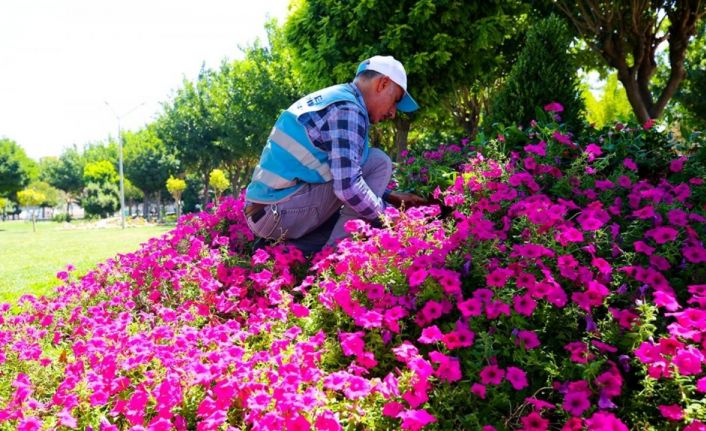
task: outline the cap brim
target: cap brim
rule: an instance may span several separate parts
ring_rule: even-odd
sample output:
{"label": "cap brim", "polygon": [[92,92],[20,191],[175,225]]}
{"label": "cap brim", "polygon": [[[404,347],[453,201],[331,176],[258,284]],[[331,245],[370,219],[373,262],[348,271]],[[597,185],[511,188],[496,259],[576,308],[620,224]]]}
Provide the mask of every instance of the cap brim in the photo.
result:
{"label": "cap brim", "polygon": [[405,94],[401,100],[397,104],[397,110],[403,112],[411,112],[420,109],[417,103],[406,91]]}

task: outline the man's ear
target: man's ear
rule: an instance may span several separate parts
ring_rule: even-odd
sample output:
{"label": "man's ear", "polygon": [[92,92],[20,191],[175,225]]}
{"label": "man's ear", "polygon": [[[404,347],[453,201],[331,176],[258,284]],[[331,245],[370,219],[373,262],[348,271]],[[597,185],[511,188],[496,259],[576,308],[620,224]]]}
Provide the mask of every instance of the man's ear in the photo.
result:
{"label": "man's ear", "polygon": [[381,92],[384,91],[389,84],[390,82],[390,78],[384,75],[380,75],[382,76],[379,76],[377,81],[375,84],[375,88],[377,92]]}

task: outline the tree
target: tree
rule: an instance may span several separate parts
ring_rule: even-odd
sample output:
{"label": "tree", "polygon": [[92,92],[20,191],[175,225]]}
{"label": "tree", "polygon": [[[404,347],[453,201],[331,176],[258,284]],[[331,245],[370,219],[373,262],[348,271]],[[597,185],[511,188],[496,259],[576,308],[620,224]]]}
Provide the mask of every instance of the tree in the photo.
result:
{"label": "tree", "polygon": [[42,209],[42,218],[45,218],[45,208],[53,208],[57,206],[61,198],[61,191],[58,189],[43,181],[36,181],[29,184],[27,188],[31,190],[38,192],[44,195],[44,199],[40,205]]}
{"label": "tree", "polygon": [[281,30],[271,21],[267,26],[269,47],[261,47],[258,43],[244,49],[245,59],[229,62],[224,62],[219,72],[214,75],[214,84],[211,88],[212,115],[219,130],[216,145],[221,149],[222,163],[229,177],[233,194],[238,193],[250,176],[275,121],[280,112],[300,96],[299,81],[292,66],[289,51],[285,44]]}
{"label": "tree", "polygon": [[12,140],[5,138],[0,138],[0,196],[10,197],[27,185],[30,181],[38,176],[38,169],[35,162],[28,157],[23,149]]}
{"label": "tree", "polygon": [[[125,198],[127,202],[128,208],[128,214],[132,217],[132,208],[137,205],[138,200],[144,199],[144,195],[143,191],[138,188],[126,177],[124,180],[124,188]],[[136,210],[137,213],[137,207]]]}
{"label": "tree", "polygon": [[45,197],[42,193],[35,190],[30,189],[26,189],[18,192],[17,195],[18,201],[21,206],[26,208],[30,215],[34,232],[36,232],[36,207],[40,205],[45,201]]}
{"label": "tree", "polygon": [[71,203],[77,199],[83,190],[85,184],[83,175],[84,171],[85,162],[76,147],[72,147],[65,150],[58,159],[57,163],[49,162],[44,165],[41,175],[44,180],[54,187],[64,191],[67,195],[67,206],[66,210],[67,214],[71,215]]}
{"label": "tree", "polygon": [[633,112],[625,94],[624,90],[618,81],[616,73],[611,73],[606,80],[599,99],[595,98],[587,86],[583,89],[583,95],[586,105],[586,117],[588,122],[593,124],[597,128],[602,128],[616,121],[623,122],[628,122],[634,119]]}
{"label": "tree", "polygon": [[215,201],[218,202],[223,192],[227,189],[230,184],[225,175],[223,171],[219,169],[214,169],[209,176],[209,186],[213,189],[215,197]]}
{"label": "tree", "polygon": [[699,36],[695,39],[685,62],[687,71],[687,76],[675,98],[687,111],[693,123],[693,127],[702,130],[706,129],[706,97],[704,97],[704,89],[706,89],[706,22],[702,21]]}
{"label": "tree", "polygon": [[167,189],[173,198],[174,198],[177,211],[177,221],[181,215],[181,196],[186,188],[187,184],[183,179],[177,178],[170,176],[166,184]]}
{"label": "tree", "polygon": [[169,153],[165,144],[159,137],[154,126],[148,126],[147,128],[134,132],[124,132],[125,145],[124,149],[125,159],[125,175],[134,185],[142,191],[144,199],[143,204],[143,214],[146,219],[149,215],[149,204],[150,196],[154,196],[157,205],[161,202],[161,193],[169,176],[177,171],[179,163],[175,157]]}
{"label": "tree", "polygon": [[492,103],[491,123],[518,124],[527,125],[531,120],[536,118],[536,109],[553,102],[559,102],[564,108],[562,118],[572,131],[581,128],[584,105],[579,92],[579,82],[576,70],[570,59],[569,52],[571,37],[564,21],[554,15],[540,21],[528,31],[527,40],[506,81],[502,86]]}
{"label": "tree", "polygon": [[[557,4],[574,25],[577,30],[592,48],[601,55],[608,65],[617,70],[618,78],[623,85],[635,115],[640,122],[661,117],[668,102],[675,94],[686,75],[684,63],[688,45],[696,31],[697,25],[706,12],[706,2],[699,0],[616,1],[611,0],[559,0]],[[664,42],[668,43],[670,73],[662,89],[652,85],[657,68],[656,54]]]}
{"label": "tree", "polygon": [[[292,11],[285,25],[287,40],[292,47],[306,85],[310,90],[340,82],[350,81],[360,61],[377,54],[394,56],[404,64],[408,74],[409,89],[420,104],[422,112],[441,103],[457,89],[498,74],[501,67],[506,65],[504,49],[524,28],[530,5],[520,1],[473,1],[451,0],[440,2],[425,0],[395,0],[352,2],[344,0],[310,0],[299,4]],[[397,154],[406,148],[411,116],[399,115],[395,120]]]}
{"label": "tree", "polygon": [[[185,79],[182,88],[178,89],[176,95],[172,101],[163,105],[164,111],[155,124],[158,136],[183,164],[185,168],[197,172],[202,176],[205,187],[203,191],[203,200],[204,206],[208,201],[208,192],[207,188],[209,172],[220,164],[223,159],[222,154],[223,150],[217,144],[220,137],[220,130],[213,115],[213,104],[211,88],[214,84],[214,72],[202,69],[195,84]],[[161,186],[165,185],[166,178],[161,182]]]}
{"label": "tree", "polygon": [[118,174],[110,161],[106,160],[87,163],[84,168],[84,181],[86,184],[81,200],[81,204],[87,215],[104,218],[109,216],[117,211],[120,205],[119,200]]}

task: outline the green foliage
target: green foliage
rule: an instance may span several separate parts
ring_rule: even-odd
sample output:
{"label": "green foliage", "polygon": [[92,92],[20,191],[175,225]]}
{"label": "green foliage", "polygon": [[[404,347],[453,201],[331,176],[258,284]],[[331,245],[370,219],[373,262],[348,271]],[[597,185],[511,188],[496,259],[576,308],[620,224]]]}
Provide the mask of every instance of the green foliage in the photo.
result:
{"label": "green foliage", "polygon": [[689,52],[686,62],[687,76],[675,98],[677,102],[686,109],[689,122],[690,129],[706,129],[706,97],[704,97],[704,92],[706,88],[706,21],[703,21],[699,35],[694,40]]}
{"label": "green foliage", "polygon": [[[300,2],[294,6],[285,26],[286,37],[293,49],[306,89],[310,91],[333,84],[352,80],[359,62],[374,55],[392,55],[404,64],[408,75],[408,88],[422,107],[415,117],[430,115],[448,118],[448,114],[437,115],[439,110],[450,110],[448,103],[458,89],[493,82],[514,55],[513,50],[516,40],[528,23],[529,4],[521,1],[469,1],[453,0],[440,2],[425,0],[396,0],[351,2],[343,0],[311,0]],[[406,115],[400,115],[395,121],[397,152],[404,151],[411,118]],[[375,128],[377,132],[386,132],[390,129]],[[391,140],[383,136],[382,141]]]}
{"label": "green foliage", "polygon": [[107,160],[99,160],[101,161],[89,162],[84,167],[83,175],[85,183],[95,183],[100,184],[113,183],[117,183],[119,180],[118,174],[115,168],[111,162]]}
{"label": "green foliage", "polygon": [[5,138],[0,138],[0,196],[10,196],[17,192],[27,185],[30,181],[38,176],[38,169],[35,162],[28,157],[23,149],[12,140]]}
{"label": "green foliage", "polygon": [[115,213],[119,208],[119,187],[116,183],[110,182],[103,183],[93,182],[88,182],[80,201],[83,208],[87,216],[92,217],[98,217],[105,218]]}
{"label": "green foliage", "polygon": [[150,194],[164,189],[167,178],[178,169],[178,161],[169,151],[158,135],[155,127],[149,127],[135,132],[124,132],[125,143],[124,148],[124,163],[125,175],[143,194]]}
{"label": "green foliage", "polygon": [[48,207],[54,207],[58,205],[61,199],[61,191],[46,182],[42,181],[37,181],[30,184],[27,188],[36,191],[44,195],[45,197],[44,201],[41,204],[41,206]]}
{"label": "green foliage", "polygon": [[18,201],[22,207],[35,207],[39,206],[45,202],[46,196],[42,193],[36,190],[30,189],[25,189],[17,192],[17,197]]}
{"label": "green foliage", "polygon": [[489,126],[494,123],[527,125],[532,119],[536,119],[537,109],[552,102],[557,102],[564,106],[563,119],[571,130],[578,130],[582,124],[583,101],[580,96],[578,77],[569,53],[571,37],[564,21],[556,16],[552,16],[537,23],[529,30],[526,43],[507,79],[493,101],[489,120],[485,124]]}
{"label": "green foliage", "polygon": [[171,177],[167,180],[166,187],[169,192],[174,198],[174,199],[178,200],[180,195],[186,188],[186,183],[183,179]]}
{"label": "green foliage", "polygon": [[455,90],[459,85],[490,76],[504,63],[503,46],[525,26],[523,19],[530,9],[521,1],[485,1],[481,2],[453,1],[436,2],[425,0],[347,2],[342,0],[316,0],[298,3],[285,24],[286,38],[293,47],[306,85],[309,90],[352,79],[359,62],[373,55],[392,55],[403,62],[407,71],[410,90],[423,108],[438,104],[443,96]]}
{"label": "green foliage", "polygon": [[228,188],[230,184],[223,171],[219,169],[214,169],[209,175],[209,186],[213,189],[215,194],[217,198],[221,196],[224,191]]}
{"label": "green foliage", "polygon": [[586,120],[595,127],[599,129],[617,122],[627,123],[631,121],[634,122],[635,118],[625,92],[622,86],[617,79],[617,73],[610,73],[607,78],[604,85],[599,99],[595,98],[587,86],[583,88],[582,95],[586,105]]}
{"label": "green foliage", "polygon": [[[185,80],[172,101],[164,104],[164,111],[155,124],[157,135],[165,144],[169,152],[176,155],[186,169],[206,175],[220,163],[221,157],[217,142],[219,138],[219,131],[213,113],[213,88],[216,74],[209,70],[202,70],[195,83]],[[166,182],[166,176],[159,184],[161,188]]]}
{"label": "green foliage", "polygon": [[43,165],[42,175],[42,179],[54,187],[64,191],[69,194],[75,196],[79,194],[83,188],[84,184],[83,174],[85,163],[80,153],[74,146],[65,150],[59,157],[57,162],[48,162]]}

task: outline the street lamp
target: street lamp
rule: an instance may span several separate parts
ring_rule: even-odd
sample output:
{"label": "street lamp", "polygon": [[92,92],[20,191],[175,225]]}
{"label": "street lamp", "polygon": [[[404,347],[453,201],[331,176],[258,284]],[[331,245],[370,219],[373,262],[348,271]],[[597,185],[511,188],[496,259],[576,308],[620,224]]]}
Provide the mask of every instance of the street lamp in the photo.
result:
{"label": "street lamp", "polygon": [[111,111],[117,120],[118,126],[118,134],[117,138],[119,146],[119,173],[120,195],[120,202],[121,224],[122,229],[125,229],[125,200],[124,185],[123,162],[123,148],[121,134],[121,120],[134,111],[145,104],[145,102],[140,103],[128,111],[121,115],[118,115],[112,107],[107,101],[103,101]]}

